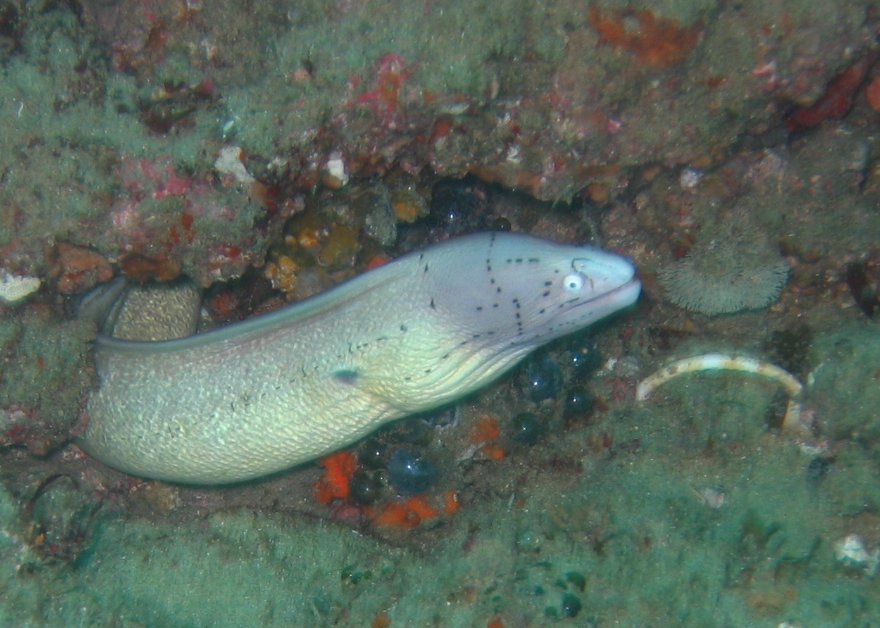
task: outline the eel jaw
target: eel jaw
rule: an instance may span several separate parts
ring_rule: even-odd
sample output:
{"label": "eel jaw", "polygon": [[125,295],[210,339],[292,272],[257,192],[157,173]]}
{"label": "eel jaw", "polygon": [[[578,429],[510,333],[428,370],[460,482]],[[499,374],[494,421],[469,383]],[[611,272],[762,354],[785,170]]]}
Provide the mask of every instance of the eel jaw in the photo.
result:
{"label": "eel jaw", "polygon": [[597,306],[608,314],[624,309],[634,304],[637,300],[641,292],[642,285],[640,280],[634,278],[629,281],[614,289],[604,293],[592,299],[583,302],[576,305],[574,309],[587,305]]}

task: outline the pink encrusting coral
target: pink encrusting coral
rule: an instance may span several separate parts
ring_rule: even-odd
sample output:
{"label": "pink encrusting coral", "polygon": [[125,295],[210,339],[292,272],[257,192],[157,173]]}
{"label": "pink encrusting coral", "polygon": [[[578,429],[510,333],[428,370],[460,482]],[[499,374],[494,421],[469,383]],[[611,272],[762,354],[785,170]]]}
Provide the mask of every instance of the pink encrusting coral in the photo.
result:
{"label": "pink encrusting coral", "polygon": [[[123,190],[112,207],[112,221],[119,242],[120,256],[123,261],[130,256],[167,261],[202,284],[207,285],[215,280],[240,275],[246,268],[260,263],[263,251],[253,230],[253,219],[262,212],[248,195],[246,187],[233,181],[215,181],[213,177],[189,175],[176,166],[168,156],[155,159],[123,158],[119,174]],[[202,230],[208,230],[212,237],[206,242],[202,236]],[[192,251],[206,248],[206,254],[195,256]],[[137,277],[142,280],[150,277]]]}

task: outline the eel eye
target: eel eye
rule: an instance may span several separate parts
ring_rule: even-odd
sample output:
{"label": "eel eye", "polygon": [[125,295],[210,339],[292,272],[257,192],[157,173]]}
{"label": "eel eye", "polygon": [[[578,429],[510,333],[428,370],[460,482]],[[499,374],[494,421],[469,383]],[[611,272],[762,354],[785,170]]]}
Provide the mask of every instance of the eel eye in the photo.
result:
{"label": "eel eye", "polygon": [[582,273],[575,272],[569,274],[564,277],[563,282],[564,287],[567,292],[580,292],[584,285],[586,278]]}

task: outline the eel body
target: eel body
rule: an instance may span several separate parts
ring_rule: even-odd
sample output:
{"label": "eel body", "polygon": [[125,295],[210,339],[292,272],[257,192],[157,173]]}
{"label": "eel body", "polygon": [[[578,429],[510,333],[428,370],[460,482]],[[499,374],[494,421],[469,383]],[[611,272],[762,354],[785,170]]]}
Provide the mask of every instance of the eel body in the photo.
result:
{"label": "eel body", "polygon": [[108,465],[137,476],[191,484],[223,484],[251,479],[295,466],[350,444],[389,421],[440,406],[485,385],[544,343],[584,327],[635,302],[641,289],[632,265],[624,258],[589,247],[563,245],[525,235],[485,233],[456,238],[405,256],[310,299],[258,318],[187,338],[158,342],[139,342],[100,337],[95,345],[99,385],[88,401],[85,431],[78,442],[87,452]]}

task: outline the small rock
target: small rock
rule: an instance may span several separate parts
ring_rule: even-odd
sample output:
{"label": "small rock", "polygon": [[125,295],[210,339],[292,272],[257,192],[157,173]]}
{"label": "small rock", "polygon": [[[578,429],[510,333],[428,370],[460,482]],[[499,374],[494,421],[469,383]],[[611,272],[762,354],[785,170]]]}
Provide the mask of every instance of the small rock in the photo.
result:
{"label": "small rock", "polygon": [[850,534],[841,540],[837,541],[834,545],[834,550],[836,559],[846,566],[863,570],[865,574],[871,576],[876,575],[880,564],[880,549],[869,551],[867,545],[862,537],[856,534]]}
{"label": "small rock", "polygon": [[4,269],[0,269],[0,301],[7,303],[13,303],[22,300],[37,290],[41,284],[40,278],[12,274]]}

